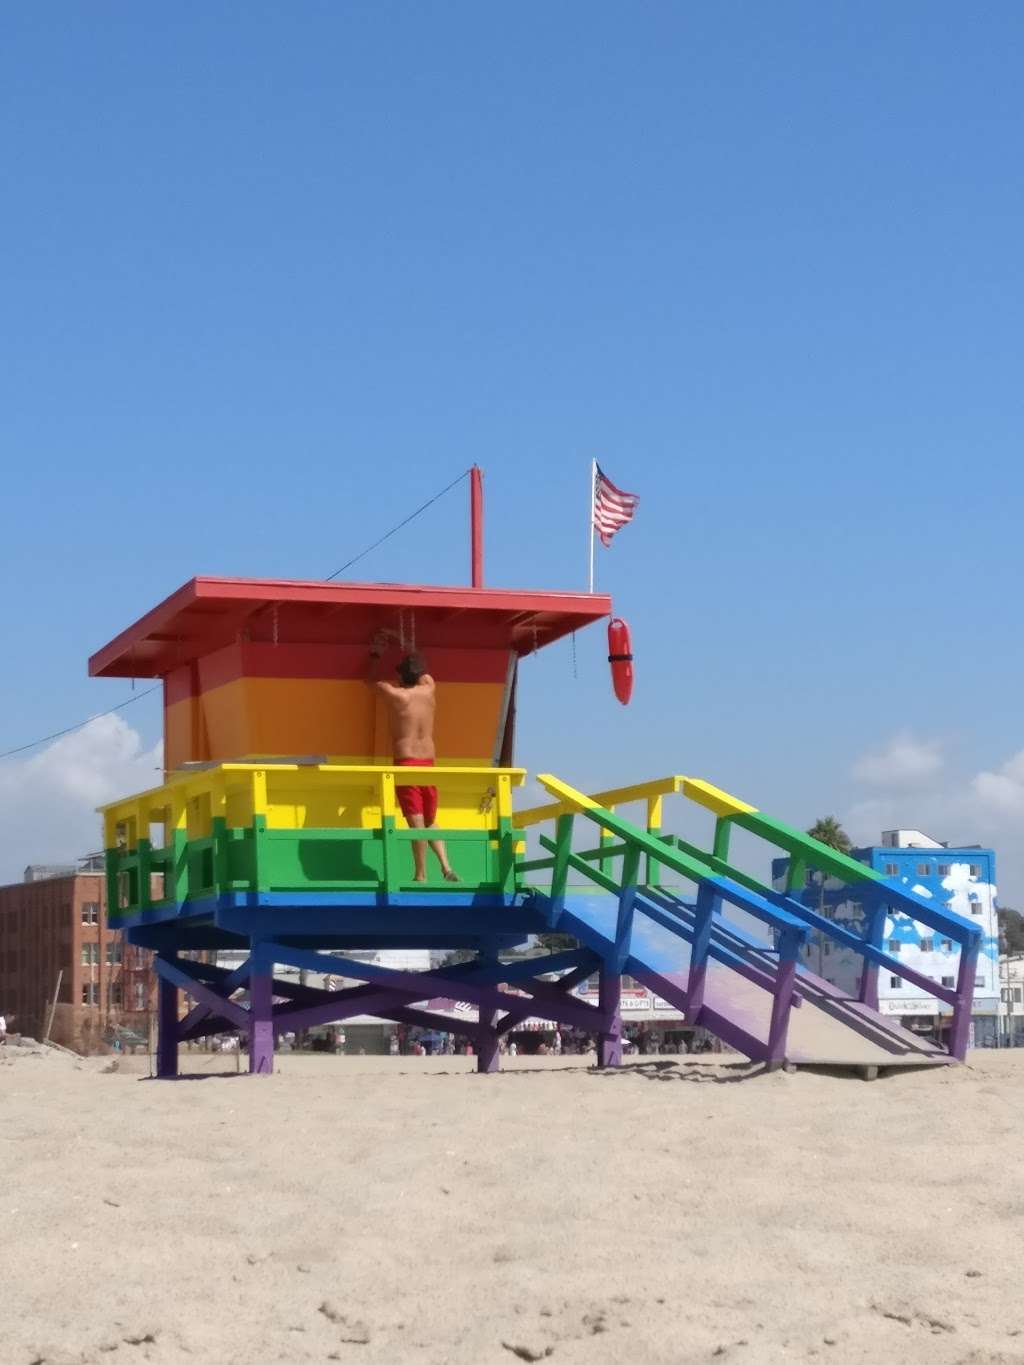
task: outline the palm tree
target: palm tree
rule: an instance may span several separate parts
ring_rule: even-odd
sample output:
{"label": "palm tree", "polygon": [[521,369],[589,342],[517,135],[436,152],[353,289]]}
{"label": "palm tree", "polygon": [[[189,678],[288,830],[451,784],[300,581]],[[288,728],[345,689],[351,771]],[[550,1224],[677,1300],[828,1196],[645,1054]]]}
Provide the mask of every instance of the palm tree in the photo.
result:
{"label": "palm tree", "polygon": [[[848,854],[852,847],[851,841],[838,820],[833,815],[818,818],[807,832],[810,837],[841,853]],[[819,870],[817,874],[819,886],[819,915],[824,918],[825,887],[827,876],[825,871]],[[817,933],[818,951],[818,975],[823,976],[823,933],[818,929]]]}
{"label": "palm tree", "polygon": [[842,853],[849,853],[852,847],[851,841],[839,822],[834,816],[818,817],[807,833],[811,837],[833,849]]}

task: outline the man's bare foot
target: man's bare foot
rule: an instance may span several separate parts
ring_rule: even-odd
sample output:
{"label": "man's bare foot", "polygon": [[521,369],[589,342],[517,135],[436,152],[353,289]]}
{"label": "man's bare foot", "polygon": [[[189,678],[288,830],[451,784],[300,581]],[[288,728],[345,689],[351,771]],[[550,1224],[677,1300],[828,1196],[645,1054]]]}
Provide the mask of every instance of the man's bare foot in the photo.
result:
{"label": "man's bare foot", "polygon": [[417,875],[413,877],[413,882],[419,884],[423,884],[427,882],[427,877],[425,873],[422,875]]}
{"label": "man's bare foot", "polygon": [[449,882],[458,882],[461,880],[456,873],[450,868],[444,871],[444,879]]}

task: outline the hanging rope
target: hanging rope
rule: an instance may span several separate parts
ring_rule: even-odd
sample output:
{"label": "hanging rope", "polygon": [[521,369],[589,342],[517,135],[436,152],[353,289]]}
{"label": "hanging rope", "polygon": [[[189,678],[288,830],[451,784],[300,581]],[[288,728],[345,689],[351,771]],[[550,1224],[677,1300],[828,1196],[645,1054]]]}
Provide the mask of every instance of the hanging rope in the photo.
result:
{"label": "hanging rope", "polygon": [[162,685],[158,683],[154,686],[136,694],[106,711],[97,714],[73,725],[35,740],[0,753],[0,760],[16,755],[38,746],[52,741],[83,728],[94,720],[113,714],[159,690]]}
{"label": "hanging rope", "polygon": [[336,578],[390,538],[420,515],[465,479],[469,477],[470,470],[466,470],[432,497],[389,530],[376,541],[344,564],[332,574],[328,575],[325,581],[330,581]]}

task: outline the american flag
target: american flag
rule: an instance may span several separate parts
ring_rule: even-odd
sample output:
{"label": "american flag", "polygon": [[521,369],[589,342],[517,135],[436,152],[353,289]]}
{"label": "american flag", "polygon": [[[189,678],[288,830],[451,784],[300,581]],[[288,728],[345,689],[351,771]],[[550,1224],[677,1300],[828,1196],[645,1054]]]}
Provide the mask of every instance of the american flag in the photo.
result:
{"label": "american flag", "polygon": [[595,478],[593,504],[593,523],[603,545],[608,548],[616,531],[632,520],[639,502],[638,496],[621,490],[609,480],[600,467],[595,465]]}

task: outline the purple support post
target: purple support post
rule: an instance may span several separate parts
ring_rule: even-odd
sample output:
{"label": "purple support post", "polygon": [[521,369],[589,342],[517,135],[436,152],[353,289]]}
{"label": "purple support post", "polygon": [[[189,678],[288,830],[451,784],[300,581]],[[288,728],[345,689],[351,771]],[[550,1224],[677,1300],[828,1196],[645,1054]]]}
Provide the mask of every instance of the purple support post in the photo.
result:
{"label": "purple support post", "polygon": [[621,997],[621,975],[602,964],[599,975],[599,1006],[602,1016],[602,1024],[598,1039],[597,1064],[600,1068],[621,1066],[622,1056]]}
{"label": "purple support post", "polygon": [[479,1014],[481,1026],[477,1035],[477,1073],[482,1074],[496,1074],[500,1068],[499,1039],[494,1027],[498,1017],[496,1012],[481,1008]]}
{"label": "purple support post", "polygon": [[272,963],[266,961],[253,944],[249,989],[250,999],[249,1036],[249,1069],[251,1074],[270,1075],[273,1070],[274,1046],[273,1018]]}
{"label": "purple support post", "polygon": [[766,1069],[775,1070],[785,1062],[789,1018],[794,996],[798,952],[802,937],[799,931],[789,928],[781,930],[779,937],[779,963],[773,1000],[766,1057]]}
{"label": "purple support post", "polygon": [[965,1061],[970,1035],[970,1027],[980,942],[980,938],[975,938],[973,943],[962,945],[956,990],[956,1000],[954,1005],[948,1044],[950,1055],[960,1062]]}
{"label": "purple support post", "polygon": [[[494,1074],[500,1071],[499,1035],[496,1028],[499,1012],[482,997],[478,1005],[479,1028],[476,1039],[477,1051],[477,1073],[482,1074]],[[479,966],[492,966],[498,963],[497,948],[489,941],[486,948],[478,954],[477,962]]]}
{"label": "purple support post", "polygon": [[157,1042],[156,1073],[158,1078],[172,1078],[178,1076],[178,989],[176,985],[162,977],[158,977],[157,1014],[158,1035]]}
{"label": "purple support post", "polygon": [[694,925],[687,988],[687,1004],[686,1019],[689,1026],[696,1027],[700,1022],[700,1017],[704,1004],[705,988],[715,912],[719,908],[720,900],[707,883],[701,883],[696,900]]}

